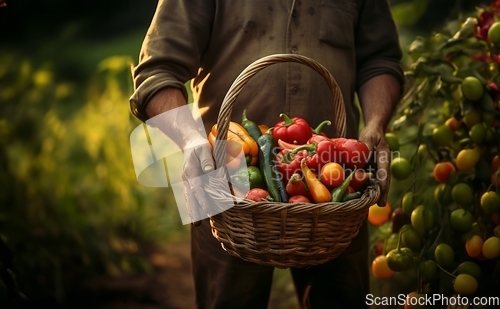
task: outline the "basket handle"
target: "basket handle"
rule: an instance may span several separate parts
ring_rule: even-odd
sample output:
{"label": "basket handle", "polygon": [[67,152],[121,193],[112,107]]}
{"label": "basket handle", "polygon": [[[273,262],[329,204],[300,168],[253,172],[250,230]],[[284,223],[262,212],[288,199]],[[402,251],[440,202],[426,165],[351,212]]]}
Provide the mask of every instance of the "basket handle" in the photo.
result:
{"label": "basket handle", "polygon": [[[333,101],[335,102],[334,113],[335,116],[334,125],[337,137],[345,137],[346,133],[346,114],[344,102],[342,94],[338,85],[331,73],[322,65],[316,61],[306,56],[294,54],[274,54],[256,60],[244,69],[235,80],[226,94],[223,100],[219,113],[217,123],[217,140],[223,140],[227,138],[227,133],[229,126],[230,118],[235,100],[246,84],[253,76],[263,69],[273,64],[287,62],[294,62],[303,64],[313,69],[325,79],[332,92]],[[225,161],[225,153],[223,143],[215,143],[214,156],[216,160],[217,166],[223,166]]]}

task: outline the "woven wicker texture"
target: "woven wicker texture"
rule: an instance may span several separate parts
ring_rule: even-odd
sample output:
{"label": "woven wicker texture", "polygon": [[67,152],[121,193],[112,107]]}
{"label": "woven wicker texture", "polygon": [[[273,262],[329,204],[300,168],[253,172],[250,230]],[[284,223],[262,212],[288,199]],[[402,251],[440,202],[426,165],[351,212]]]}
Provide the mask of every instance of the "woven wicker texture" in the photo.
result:
{"label": "woven wicker texture", "polygon": [[[361,198],[341,203],[298,203],[256,202],[245,200],[236,202],[232,196],[227,195],[220,188],[227,187],[228,183],[221,170],[217,177],[211,177],[206,191],[216,203],[225,204],[235,201],[233,207],[217,215],[210,217],[213,236],[217,239],[228,253],[244,260],[262,265],[280,268],[301,268],[321,264],[338,256],[348,247],[352,239],[356,236],[368,213],[368,208],[376,202],[380,195],[379,186],[372,180]],[[335,111],[335,118],[332,122],[335,127],[337,137],[344,137],[346,133],[346,115],[343,97],[335,80],[325,67],[308,57],[289,54],[275,54],[260,59],[249,65],[235,80],[225,96],[219,114],[217,125],[217,140],[226,140],[232,109],[236,98],[250,78],[263,69],[273,64],[287,62],[296,62],[312,68],[324,78],[331,90]],[[225,149],[222,143],[217,143],[213,151],[217,166],[224,166],[225,158]]]}

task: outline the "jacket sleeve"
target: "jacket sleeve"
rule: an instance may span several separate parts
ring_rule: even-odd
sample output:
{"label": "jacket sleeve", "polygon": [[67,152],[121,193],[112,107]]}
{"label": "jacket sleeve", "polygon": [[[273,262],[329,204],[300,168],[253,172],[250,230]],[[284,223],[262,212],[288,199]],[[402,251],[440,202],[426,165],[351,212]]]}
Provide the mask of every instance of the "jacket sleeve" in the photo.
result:
{"label": "jacket sleeve", "polygon": [[402,90],[405,80],[401,63],[402,53],[399,43],[399,38],[396,26],[392,16],[388,0],[364,0],[361,5],[355,39],[357,74],[356,88],[358,89],[367,81],[375,76],[383,74],[393,74],[400,82]]}
{"label": "jacket sleeve", "polygon": [[132,75],[134,83],[134,92],[130,98],[130,108],[133,115],[142,121],[146,121],[145,108],[151,98],[160,90],[167,87],[175,87],[181,90],[187,99],[188,95],[184,84],[196,75],[201,63],[202,54],[208,42],[214,13],[214,5],[212,0],[160,0],[142,45],[140,52],[138,65],[132,68]]}

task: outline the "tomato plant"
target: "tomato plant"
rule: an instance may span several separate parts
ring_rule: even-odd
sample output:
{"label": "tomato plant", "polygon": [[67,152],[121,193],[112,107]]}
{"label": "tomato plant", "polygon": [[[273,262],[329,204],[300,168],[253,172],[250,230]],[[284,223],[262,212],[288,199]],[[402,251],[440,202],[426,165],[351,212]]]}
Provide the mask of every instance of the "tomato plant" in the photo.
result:
{"label": "tomato plant", "polygon": [[[385,241],[385,247],[394,250],[395,231],[401,232],[401,246],[411,249],[417,262],[411,267],[414,277],[405,291],[423,292],[470,295],[484,293],[490,289],[500,290],[500,180],[500,0],[492,6],[479,8],[468,16],[449,22],[439,31],[427,37],[417,36],[408,47],[408,69],[406,73],[406,89],[399,106],[386,132],[386,139],[400,155],[393,159],[390,166],[392,179],[389,200],[392,205],[394,218],[401,217],[403,213],[410,217],[410,223],[403,224],[379,225],[377,231]],[[487,38],[490,26],[493,32],[491,41]]]}

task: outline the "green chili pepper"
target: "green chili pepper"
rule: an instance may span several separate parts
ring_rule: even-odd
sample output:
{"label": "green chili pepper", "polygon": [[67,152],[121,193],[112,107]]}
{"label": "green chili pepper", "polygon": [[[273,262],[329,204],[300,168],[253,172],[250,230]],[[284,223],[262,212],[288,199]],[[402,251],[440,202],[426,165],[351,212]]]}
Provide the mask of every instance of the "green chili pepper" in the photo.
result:
{"label": "green chili pepper", "polygon": [[414,263],[414,256],[413,251],[409,248],[405,247],[401,248],[401,239],[402,231],[399,234],[398,244],[397,248],[390,251],[386,256],[388,267],[395,272],[399,272],[408,270],[413,267]]}
{"label": "green chili pepper", "polygon": [[253,121],[247,118],[246,113],[246,109],[244,109],[242,115],[242,123],[241,121],[242,126],[246,129],[250,136],[256,141],[258,140],[258,139],[262,134],[258,125]]}
{"label": "green chili pepper", "polygon": [[357,191],[357,192],[347,194],[342,198],[342,202],[344,202],[359,198],[362,196],[362,192],[361,191]]}
{"label": "green chili pepper", "polygon": [[332,195],[332,202],[341,202],[344,197],[344,196],[347,191],[352,178],[356,170],[356,168],[354,168],[354,169],[348,177],[343,181],[341,185],[333,189],[331,193]]}

